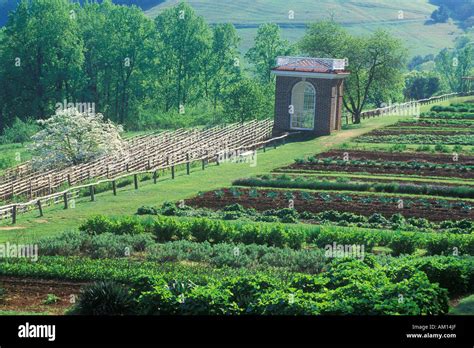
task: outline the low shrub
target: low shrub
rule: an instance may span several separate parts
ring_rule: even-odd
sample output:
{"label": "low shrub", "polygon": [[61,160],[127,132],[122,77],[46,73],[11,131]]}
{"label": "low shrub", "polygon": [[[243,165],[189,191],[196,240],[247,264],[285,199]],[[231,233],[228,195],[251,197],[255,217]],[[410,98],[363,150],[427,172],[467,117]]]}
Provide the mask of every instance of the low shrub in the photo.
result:
{"label": "low shrub", "polygon": [[145,250],[155,244],[151,234],[127,235],[129,234],[117,235],[112,233],[88,234],[86,232],[68,231],[56,236],[47,237],[40,239],[37,243],[41,255],[50,255],[71,256],[86,255],[93,258],[125,257],[135,252],[140,252]]}
{"label": "low shrub", "polygon": [[135,302],[127,287],[112,281],[100,281],[93,284],[85,286],[81,291],[78,301],[70,312],[70,314],[83,315],[127,315],[134,314]]}

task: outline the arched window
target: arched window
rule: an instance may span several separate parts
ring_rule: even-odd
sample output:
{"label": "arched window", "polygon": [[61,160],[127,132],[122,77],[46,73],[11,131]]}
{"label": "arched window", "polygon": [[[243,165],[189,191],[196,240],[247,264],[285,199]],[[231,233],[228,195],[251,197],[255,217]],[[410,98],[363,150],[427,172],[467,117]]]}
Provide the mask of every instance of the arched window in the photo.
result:
{"label": "arched window", "polygon": [[314,86],[311,83],[304,81],[296,83],[292,90],[290,112],[290,124],[292,129],[307,130],[313,130],[314,128],[315,108],[316,94]]}

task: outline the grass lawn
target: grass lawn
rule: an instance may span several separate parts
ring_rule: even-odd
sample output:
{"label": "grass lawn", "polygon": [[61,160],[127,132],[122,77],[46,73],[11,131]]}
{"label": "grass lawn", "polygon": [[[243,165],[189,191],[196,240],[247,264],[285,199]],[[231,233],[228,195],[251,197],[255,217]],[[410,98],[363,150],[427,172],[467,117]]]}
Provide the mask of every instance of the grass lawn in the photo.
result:
{"label": "grass lawn", "polygon": [[455,306],[450,308],[449,314],[458,315],[474,315],[474,294],[460,300],[460,302]]}
{"label": "grass lawn", "polygon": [[4,145],[0,145],[0,175],[2,175],[4,171],[8,168],[15,166],[30,159],[31,157],[25,145],[19,144],[6,144]]}
{"label": "grass lawn", "polygon": [[295,158],[306,156],[325,151],[364,133],[396,122],[404,118],[395,116],[365,120],[363,128],[340,131],[334,135],[322,137],[300,142],[292,142],[274,149],[270,149],[265,153],[259,152],[256,167],[251,167],[247,164],[223,164],[219,166],[211,165],[204,172],[198,167],[193,168],[189,177],[182,170],[177,172],[176,180],[171,180],[170,175],[164,176],[155,186],[152,181],[140,183],[140,189],[135,191],[132,185],[118,190],[118,194],[115,198],[110,191],[96,195],[96,202],[90,202],[88,198],[77,199],[75,209],[64,210],[62,205],[46,208],[44,217],[39,219],[36,211],[18,216],[17,225],[13,227],[6,221],[0,225],[0,242],[4,241],[17,242],[34,239],[42,236],[55,234],[70,229],[75,229],[84,219],[97,214],[112,216],[134,214],[139,207],[145,205],[157,206],[166,201],[174,201],[194,196],[200,191],[212,190],[231,185],[232,181],[238,178],[267,173],[276,168],[293,163]]}

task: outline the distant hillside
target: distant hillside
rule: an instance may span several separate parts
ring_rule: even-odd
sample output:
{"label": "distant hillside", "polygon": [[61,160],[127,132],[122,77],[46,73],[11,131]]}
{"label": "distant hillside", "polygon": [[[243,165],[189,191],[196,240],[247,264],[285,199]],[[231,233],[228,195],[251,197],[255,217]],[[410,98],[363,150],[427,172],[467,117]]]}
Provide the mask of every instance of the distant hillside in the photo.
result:
{"label": "distant hillside", "polygon": [[[454,39],[463,32],[456,23],[449,22],[445,23],[429,24],[431,14],[437,9],[439,4],[450,0],[294,0],[186,0],[194,9],[210,23],[218,23],[229,22],[235,25],[242,40],[240,49],[243,53],[251,47],[259,25],[268,22],[278,23],[282,29],[283,36],[292,42],[296,42],[303,36],[307,23],[320,19],[333,18],[355,34],[366,34],[380,27],[387,28],[392,33],[404,41],[412,56],[419,55],[435,54],[444,48],[454,47]],[[157,16],[163,9],[176,4],[180,0],[112,0],[117,4],[134,4],[140,7],[151,17]],[[20,0],[0,0],[0,26],[5,24],[8,11],[12,10]],[[294,18],[289,18],[292,13]]]}
{"label": "distant hillside", "polygon": [[[166,0],[112,0],[115,4],[124,5],[134,5],[138,6],[144,10],[150,9],[164,2]],[[15,9],[20,0],[0,0],[0,26],[4,26],[7,21],[9,12]],[[72,0],[74,1],[83,3],[85,0]],[[97,2],[102,2],[102,0],[97,0]]]}
{"label": "distant hillside", "polygon": [[[453,47],[454,39],[463,32],[455,24],[443,23],[430,25],[426,24],[432,13],[439,7],[426,0],[277,0],[187,0],[189,4],[210,23],[216,23],[229,22],[234,24],[243,40],[241,47],[242,51],[246,51],[252,44],[258,25],[267,22],[277,22],[282,29],[283,36],[293,42],[302,37],[307,23],[320,19],[333,18],[355,34],[361,34],[368,33],[379,27],[384,27],[403,40],[413,56],[418,55],[434,54],[446,47]],[[161,4],[147,11],[148,16],[154,17],[165,8],[176,4],[179,0],[166,0]],[[291,10],[294,14],[294,19],[288,18]]]}

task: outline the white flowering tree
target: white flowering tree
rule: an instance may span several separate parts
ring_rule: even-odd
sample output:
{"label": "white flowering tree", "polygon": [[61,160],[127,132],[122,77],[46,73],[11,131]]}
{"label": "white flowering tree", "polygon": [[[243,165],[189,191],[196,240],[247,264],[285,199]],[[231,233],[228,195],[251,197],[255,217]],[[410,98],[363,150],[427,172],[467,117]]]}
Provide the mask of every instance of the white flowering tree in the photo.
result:
{"label": "white flowering tree", "polygon": [[55,115],[45,120],[38,121],[44,128],[32,137],[33,143],[29,146],[33,156],[33,166],[38,170],[70,166],[79,164],[91,161],[105,155],[121,155],[124,151],[124,143],[121,138],[120,134],[123,130],[121,126],[117,126],[110,121],[104,119],[102,114],[97,114],[83,113],[74,108],[65,110],[57,111]]}

